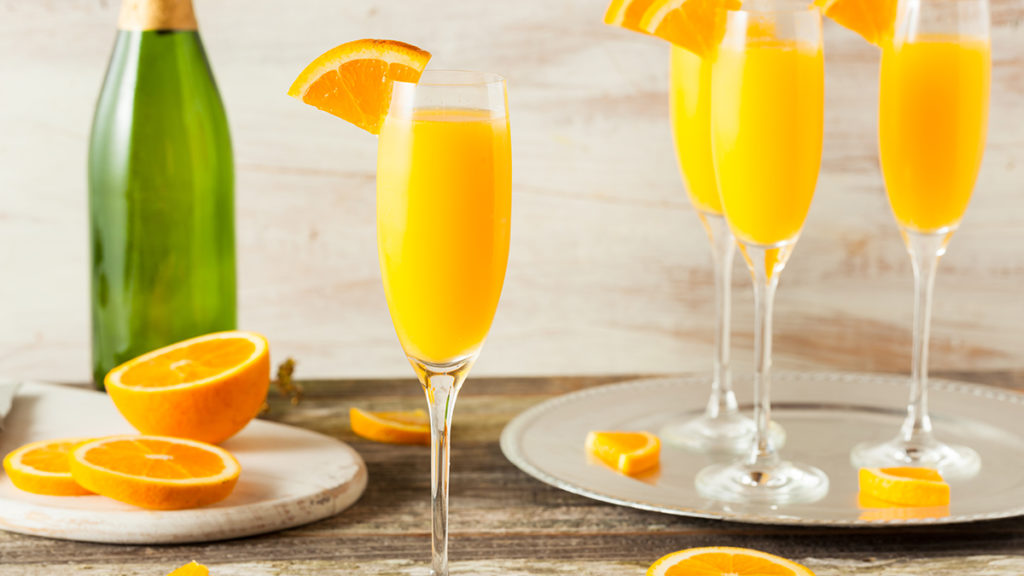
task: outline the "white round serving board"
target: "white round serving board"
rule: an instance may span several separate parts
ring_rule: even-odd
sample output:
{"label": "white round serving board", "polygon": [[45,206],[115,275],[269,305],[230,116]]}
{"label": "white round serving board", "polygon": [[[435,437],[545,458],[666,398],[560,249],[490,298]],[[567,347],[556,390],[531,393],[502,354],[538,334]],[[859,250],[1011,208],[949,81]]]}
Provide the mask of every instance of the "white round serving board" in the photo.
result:
{"label": "white round serving board", "polygon": [[[0,530],[52,538],[116,544],[164,544],[213,541],[271,532],[319,520],[336,514],[353,504],[364,491],[368,477],[362,458],[347,444],[321,434],[281,424],[255,420],[240,433],[222,444],[241,464],[242,472],[234,492],[225,500],[203,508],[173,511],[148,511],[99,496],[53,497],[30,494],[15,488],[0,469]],[[20,388],[0,435],[0,457],[26,442],[63,437],[90,437],[135,432],[118,412],[106,394],[85,389],[42,383],[27,383]]]}

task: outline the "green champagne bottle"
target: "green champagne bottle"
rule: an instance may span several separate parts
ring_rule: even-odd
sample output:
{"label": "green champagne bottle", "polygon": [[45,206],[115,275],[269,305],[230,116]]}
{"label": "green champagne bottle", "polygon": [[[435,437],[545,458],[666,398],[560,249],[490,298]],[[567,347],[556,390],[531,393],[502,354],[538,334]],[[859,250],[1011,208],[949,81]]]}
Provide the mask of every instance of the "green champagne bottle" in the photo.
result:
{"label": "green champagne bottle", "polygon": [[91,293],[93,380],[101,390],[106,372],[140,354],[183,339],[236,326],[236,303],[233,157],[226,116],[197,29],[191,0],[123,0],[117,37],[95,113],[90,142],[88,166],[91,250]]}

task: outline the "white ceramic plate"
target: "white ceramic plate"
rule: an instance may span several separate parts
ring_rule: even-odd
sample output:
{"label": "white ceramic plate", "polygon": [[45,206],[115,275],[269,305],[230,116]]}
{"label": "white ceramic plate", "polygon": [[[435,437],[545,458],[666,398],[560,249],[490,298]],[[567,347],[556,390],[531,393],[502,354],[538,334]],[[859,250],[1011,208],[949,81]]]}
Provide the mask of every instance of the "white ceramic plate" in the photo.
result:
{"label": "white ceramic plate", "polygon": [[[669,421],[700,413],[708,397],[709,381],[702,377],[650,379],[598,387],[558,397],[531,408],[511,421],[502,433],[501,446],[506,457],[520,469],[543,482],[579,495],[615,504],[671,514],[767,524],[858,526],[959,523],[1024,515],[1024,394],[981,386],[935,380],[929,383],[929,400],[938,439],[970,446],[980,453],[983,468],[973,479],[951,484],[952,502],[948,510],[890,508],[865,510],[857,506],[857,475],[849,460],[849,451],[856,443],[867,440],[883,441],[895,436],[905,413],[908,378],[861,374],[779,373],[773,375],[773,416],[787,431],[787,442],[780,452],[783,457],[821,467],[830,477],[829,495],[816,503],[779,506],[726,504],[701,498],[694,487],[694,477],[702,467],[718,460],[663,444],[660,469],[635,479],[622,475],[586,456],[583,442],[589,430],[646,430],[656,433]],[[736,387],[743,409],[749,413],[750,384],[739,382]]]}

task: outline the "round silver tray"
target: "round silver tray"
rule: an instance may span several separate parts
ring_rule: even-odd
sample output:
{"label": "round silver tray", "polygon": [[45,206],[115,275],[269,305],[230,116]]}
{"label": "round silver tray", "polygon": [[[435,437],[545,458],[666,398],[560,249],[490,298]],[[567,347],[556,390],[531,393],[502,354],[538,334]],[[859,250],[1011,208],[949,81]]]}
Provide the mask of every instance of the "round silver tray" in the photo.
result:
{"label": "round silver tray", "polygon": [[[726,504],[700,497],[694,486],[694,477],[702,467],[723,458],[692,453],[663,442],[660,468],[639,477],[624,476],[585,455],[584,440],[589,430],[646,430],[656,433],[670,420],[700,413],[710,391],[707,377],[658,378],[597,387],[551,399],[523,412],[508,424],[501,435],[501,447],[506,457],[522,471],[552,486],[604,502],[670,514],[765,524],[794,525],[875,526],[960,523],[1024,515],[1024,394],[987,387],[939,380],[929,382],[929,400],[937,436],[944,441],[972,446],[982,457],[981,473],[969,480],[951,484],[951,505],[946,509],[863,509],[858,506],[856,469],[849,463],[849,451],[858,441],[885,440],[894,436],[904,418],[908,379],[904,377],[841,373],[777,373],[773,375],[773,417],[787,432],[787,442],[780,452],[784,458],[819,465],[830,477],[829,495],[815,503],[778,506]],[[750,383],[736,382],[743,410],[750,412]]]}

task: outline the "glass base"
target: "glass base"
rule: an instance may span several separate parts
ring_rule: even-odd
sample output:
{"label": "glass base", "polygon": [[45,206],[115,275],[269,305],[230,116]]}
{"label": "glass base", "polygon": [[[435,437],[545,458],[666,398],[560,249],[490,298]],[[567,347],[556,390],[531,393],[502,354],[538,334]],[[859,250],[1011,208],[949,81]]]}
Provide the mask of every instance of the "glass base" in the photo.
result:
{"label": "glass base", "polygon": [[[713,417],[703,414],[695,418],[668,424],[660,430],[661,439],[671,445],[700,453],[744,454],[751,448],[756,426],[753,420],[739,413],[732,413]],[[773,446],[780,447],[784,445],[786,437],[785,429],[774,421],[770,424],[769,433]]]}
{"label": "glass base", "polygon": [[748,504],[782,504],[815,502],[825,497],[828,491],[829,483],[827,475],[819,469],[809,465],[786,462],[780,462],[772,466],[762,465],[752,465],[745,462],[738,462],[730,464],[719,464],[708,466],[699,472],[695,480],[696,487],[701,496],[715,500],[733,503]]}
{"label": "glass base", "polygon": [[977,475],[981,467],[981,458],[973,449],[960,445],[950,445],[934,440],[926,442],[912,443],[899,438],[882,443],[860,443],[851,450],[850,461],[856,468],[869,467],[873,468],[896,467],[924,467],[936,469],[946,479],[966,480]]}

